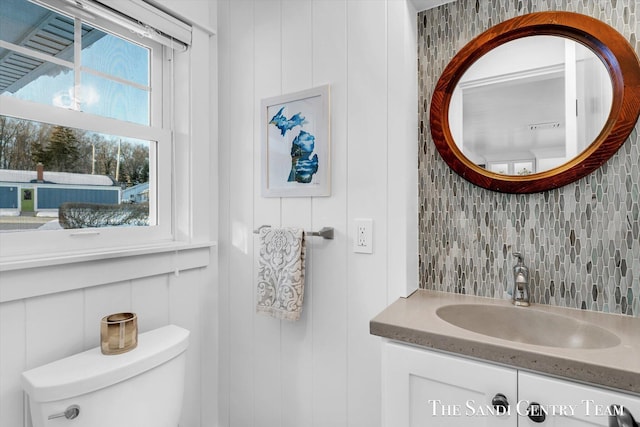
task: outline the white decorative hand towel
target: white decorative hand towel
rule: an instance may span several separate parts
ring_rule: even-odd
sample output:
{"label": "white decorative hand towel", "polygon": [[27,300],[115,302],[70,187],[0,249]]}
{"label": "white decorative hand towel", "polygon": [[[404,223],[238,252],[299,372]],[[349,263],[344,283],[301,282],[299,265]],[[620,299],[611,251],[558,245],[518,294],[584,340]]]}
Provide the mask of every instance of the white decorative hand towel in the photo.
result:
{"label": "white decorative hand towel", "polygon": [[299,320],[302,309],[304,290],[305,250],[304,231],[300,229],[278,228],[261,228],[260,233],[260,253],[258,263],[257,303],[256,312],[291,321]]}

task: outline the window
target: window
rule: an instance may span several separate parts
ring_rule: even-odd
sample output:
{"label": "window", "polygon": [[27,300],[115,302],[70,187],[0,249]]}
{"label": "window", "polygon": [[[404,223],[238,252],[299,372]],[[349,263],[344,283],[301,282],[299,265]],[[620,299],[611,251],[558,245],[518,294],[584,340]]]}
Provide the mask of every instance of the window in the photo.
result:
{"label": "window", "polygon": [[[184,43],[103,5],[86,0],[71,3],[64,0],[3,0],[0,16],[0,256],[46,255],[53,251],[80,251],[172,240],[172,190],[171,91],[173,47],[183,47]],[[152,32],[153,38],[145,37],[145,32]]]}

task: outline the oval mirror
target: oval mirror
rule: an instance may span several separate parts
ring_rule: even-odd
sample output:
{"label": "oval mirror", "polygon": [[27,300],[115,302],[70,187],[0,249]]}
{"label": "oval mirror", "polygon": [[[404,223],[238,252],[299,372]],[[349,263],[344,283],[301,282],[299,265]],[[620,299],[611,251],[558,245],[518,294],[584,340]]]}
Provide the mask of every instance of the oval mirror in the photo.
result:
{"label": "oval mirror", "polygon": [[445,161],[453,170],[472,183],[491,190],[515,193],[527,193],[547,190],[565,185],[592,172],[618,150],[633,129],[640,113],[640,65],[632,47],[617,31],[602,22],[584,15],[567,12],[540,12],[511,19],[488,30],[466,45],[447,66],[437,84],[432,98],[430,124],[435,145]]}

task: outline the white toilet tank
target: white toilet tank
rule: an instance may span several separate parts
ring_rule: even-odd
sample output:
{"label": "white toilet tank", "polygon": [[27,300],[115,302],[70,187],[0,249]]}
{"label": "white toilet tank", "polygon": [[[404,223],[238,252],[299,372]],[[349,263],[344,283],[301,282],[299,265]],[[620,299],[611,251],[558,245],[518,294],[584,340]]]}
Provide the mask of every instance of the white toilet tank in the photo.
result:
{"label": "white toilet tank", "polygon": [[139,335],[137,348],[119,355],[103,355],[99,347],[51,363],[25,372],[22,376],[23,387],[29,397],[30,411],[34,427],[51,427],[58,426],[81,427],[178,427],[182,404],[189,331],[174,325],[169,325]]}

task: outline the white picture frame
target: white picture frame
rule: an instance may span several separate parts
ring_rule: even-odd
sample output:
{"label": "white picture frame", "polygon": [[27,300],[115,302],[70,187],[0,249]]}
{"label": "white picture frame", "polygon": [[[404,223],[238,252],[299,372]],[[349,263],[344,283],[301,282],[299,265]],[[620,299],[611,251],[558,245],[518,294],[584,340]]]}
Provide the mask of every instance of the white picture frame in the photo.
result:
{"label": "white picture frame", "polygon": [[261,149],[262,179],[262,197],[301,197],[330,196],[331,169],[330,132],[330,93],[329,84],[302,91],[268,98],[261,100],[261,117],[262,139]]}

